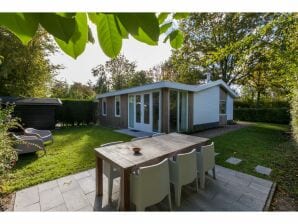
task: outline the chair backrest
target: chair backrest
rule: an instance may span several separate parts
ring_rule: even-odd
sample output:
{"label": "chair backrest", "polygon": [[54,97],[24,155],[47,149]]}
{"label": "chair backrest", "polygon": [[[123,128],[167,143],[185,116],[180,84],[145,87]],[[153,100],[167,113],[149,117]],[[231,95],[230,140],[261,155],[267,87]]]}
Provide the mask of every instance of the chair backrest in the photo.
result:
{"label": "chair backrest", "polygon": [[111,142],[103,144],[100,145],[100,147],[110,146],[113,145],[123,143],[123,141],[114,141],[116,142]]}
{"label": "chair backrest", "polygon": [[161,135],[165,135],[165,133],[156,133],[152,135],[152,137],[161,136]]}
{"label": "chair backrest", "polygon": [[150,136],[141,136],[143,137],[132,138],[131,141],[135,141],[148,138],[152,137]]}
{"label": "chair backrest", "polygon": [[200,154],[201,152],[202,161],[204,170],[207,171],[214,167],[215,165],[215,156],[214,147],[214,143],[213,141],[210,145],[202,146],[201,149]]}
{"label": "chair backrest", "polygon": [[197,166],[196,149],[191,150],[193,151],[187,153],[179,154],[176,157],[176,162],[178,166],[178,177],[182,185],[187,184],[191,182],[196,178],[197,174]]}
{"label": "chair backrest", "polygon": [[161,163],[155,164],[151,166],[141,167],[138,173],[131,175],[131,193],[132,201],[142,205],[146,207],[147,206],[155,204],[162,200],[169,192],[170,185],[169,172],[169,166],[168,159],[164,159]]}
{"label": "chair backrest", "polygon": [[37,133],[37,130],[33,128],[26,128],[25,131],[25,133]]}

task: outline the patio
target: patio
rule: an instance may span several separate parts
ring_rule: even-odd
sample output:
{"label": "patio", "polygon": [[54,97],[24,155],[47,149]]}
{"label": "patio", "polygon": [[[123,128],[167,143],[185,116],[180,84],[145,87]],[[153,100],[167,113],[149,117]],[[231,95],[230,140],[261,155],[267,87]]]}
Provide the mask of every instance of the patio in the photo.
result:
{"label": "patio", "polygon": [[[106,192],[107,190],[107,179],[103,175],[104,187],[104,192],[103,197],[95,197],[95,168],[90,170],[82,172],[51,181],[18,191],[17,190],[14,206],[14,211],[116,211],[117,201],[119,194],[119,178],[115,180],[112,197],[113,201],[109,205]],[[225,168],[220,166],[216,166],[216,170],[217,180],[207,177],[206,185],[204,190],[200,189],[199,193],[195,193],[193,184],[182,188],[182,199],[180,208],[175,207],[173,203],[173,210],[178,211],[261,211],[263,210],[272,188],[272,182],[246,174]],[[168,211],[168,206],[165,200],[158,204],[147,208],[146,210],[153,211]],[[174,200],[174,195],[172,190],[172,203]]]}

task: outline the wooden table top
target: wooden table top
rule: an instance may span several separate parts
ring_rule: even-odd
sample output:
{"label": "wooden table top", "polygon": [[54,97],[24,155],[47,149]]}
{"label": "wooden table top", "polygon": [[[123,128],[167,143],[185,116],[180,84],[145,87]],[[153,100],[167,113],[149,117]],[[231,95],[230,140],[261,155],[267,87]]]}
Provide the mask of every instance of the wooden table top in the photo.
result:
{"label": "wooden table top", "polygon": [[[158,136],[129,142],[122,143],[114,145],[96,148],[95,149],[96,155],[112,163],[120,168],[125,169],[133,168],[142,165],[147,164],[156,160],[157,159],[162,159],[166,157],[173,156],[185,150],[192,149],[198,146],[206,144],[209,140],[208,138],[204,138],[182,134],[174,133],[167,134]],[[141,148],[140,154],[135,155],[132,149],[133,147],[137,147]]]}

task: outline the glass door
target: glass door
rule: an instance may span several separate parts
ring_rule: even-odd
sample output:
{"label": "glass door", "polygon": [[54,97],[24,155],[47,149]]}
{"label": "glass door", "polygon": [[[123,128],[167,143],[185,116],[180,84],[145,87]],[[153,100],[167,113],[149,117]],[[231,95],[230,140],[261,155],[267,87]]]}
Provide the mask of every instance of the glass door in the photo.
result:
{"label": "glass door", "polygon": [[188,127],[188,105],[187,100],[188,102],[188,93],[186,92],[178,91],[174,90],[170,90],[170,94],[169,99],[170,100],[169,105],[169,126],[170,132],[173,132],[186,131]]}
{"label": "glass door", "polygon": [[170,132],[177,132],[178,129],[177,124],[178,110],[177,106],[178,102],[178,92],[173,90],[171,90],[170,93],[170,103],[169,120]]}
{"label": "glass door", "polygon": [[160,108],[159,110],[160,100],[160,96],[159,92],[153,92],[152,95],[153,106],[152,107],[152,115],[153,119],[152,120],[153,126],[152,128],[153,132],[157,132],[161,131],[159,129],[159,125],[160,117],[159,119],[160,113]]}
{"label": "glass door", "polygon": [[135,121],[134,128],[138,130],[150,132],[152,132],[152,124],[151,119],[152,121],[151,112],[152,108],[151,110],[152,105],[151,101],[151,94],[149,93],[144,93],[146,94],[141,94],[135,95]]}
{"label": "glass door", "polygon": [[134,96],[132,95],[130,96],[129,97],[129,115],[128,120],[129,120],[128,124],[129,128],[134,128]]}

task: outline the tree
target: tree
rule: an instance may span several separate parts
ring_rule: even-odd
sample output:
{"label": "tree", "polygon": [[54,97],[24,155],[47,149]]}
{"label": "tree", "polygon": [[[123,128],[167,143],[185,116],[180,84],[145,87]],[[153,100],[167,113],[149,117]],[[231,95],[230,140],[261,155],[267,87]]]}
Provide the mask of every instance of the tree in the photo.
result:
{"label": "tree", "polygon": [[54,80],[53,84],[51,88],[51,97],[58,98],[68,98],[69,85],[67,84],[66,80],[62,81],[58,80]]}
{"label": "tree", "polygon": [[22,45],[16,37],[10,32],[0,27],[0,51],[3,58],[2,63],[0,66],[0,95],[12,95],[30,97],[43,97],[49,95],[48,87],[57,71],[60,67],[51,63],[47,57],[57,51],[55,46],[47,34],[43,31],[39,30],[27,46]]}
{"label": "tree", "polygon": [[151,75],[150,77],[150,74],[143,70],[139,71],[138,71],[132,74],[128,82],[128,86],[131,87],[143,85],[148,84],[153,82],[153,79]]}
{"label": "tree", "polygon": [[109,91],[109,81],[105,69],[104,65],[99,65],[97,66],[91,70],[92,73],[94,77],[97,77],[97,80],[95,86],[94,84],[94,89],[96,93],[101,94]]}
{"label": "tree", "polygon": [[69,95],[68,93],[69,98],[76,99],[93,99],[95,96],[95,92],[93,90],[92,86],[88,85],[84,85],[84,84],[77,82],[75,82],[70,86],[69,91]]}
{"label": "tree", "polygon": [[26,45],[31,41],[37,31],[38,27],[43,27],[48,33],[52,35],[59,46],[65,53],[76,59],[85,49],[87,42],[92,42],[93,38],[92,32],[88,26],[88,19],[97,26],[97,35],[100,46],[104,53],[109,57],[114,58],[120,53],[122,46],[122,39],[127,39],[130,35],[137,40],[150,45],[157,45],[161,34],[167,32],[165,41],[169,40],[172,47],[179,48],[183,41],[183,37],[182,32],[176,29],[173,22],[186,17],[188,13],[160,13],[158,16],[154,13],[65,13],[2,13],[0,16],[0,24],[8,29],[12,32]]}

